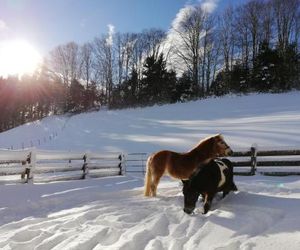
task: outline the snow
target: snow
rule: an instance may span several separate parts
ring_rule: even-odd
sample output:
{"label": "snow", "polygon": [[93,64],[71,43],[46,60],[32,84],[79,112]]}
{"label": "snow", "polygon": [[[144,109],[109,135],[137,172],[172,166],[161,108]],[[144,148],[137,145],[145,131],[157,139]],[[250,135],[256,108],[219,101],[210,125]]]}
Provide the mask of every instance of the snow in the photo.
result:
{"label": "snow", "polygon": [[[125,176],[108,177],[97,179],[39,184],[0,185],[0,249],[159,249],[245,249],[300,249],[300,219],[299,215],[300,199],[300,176],[275,177],[259,176],[235,176],[235,183],[240,191],[230,194],[223,200],[219,194],[214,200],[211,211],[203,216],[201,201],[193,215],[188,215],[183,212],[183,199],[180,182],[165,176],[158,187],[158,198],[143,198],[143,176],[129,174]],[[41,121],[25,125],[0,134],[0,147],[17,149],[22,147],[22,143],[27,147],[32,144],[39,149],[53,150],[102,152],[109,151],[150,153],[157,150],[164,149],[187,151],[201,139],[211,134],[222,133],[228,143],[233,149],[248,148],[255,143],[261,148],[300,148],[300,91],[281,94],[267,94],[243,96],[228,96],[181,104],[168,105],[145,108],[87,113],[69,117],[49,117]]]}
{"label": "snow", "polygon": [[[0,148],[22,148],[22,143],[26,147],[30,147],[32,142],[33,146],[43,149],[104,152],[102,151],[129,152],[151,152],[165,148],[178,151],[187,151],[205,137],[213,134],[222,133],[227,141],[233,149],[248,148],[255,143],[260,147],[276,147],[299,146],[300,136],[300,91],[281,94],[267,94],[243,96],[229,96],[222,98],[214,98],[187,103],[122,110],[92,112],[69,117],[49,117],[41,121],[36,122],[2,133],[0,137]],[[48,138],[53,134],[52,140]],[[40,139],[40,145],[37,144]]]}

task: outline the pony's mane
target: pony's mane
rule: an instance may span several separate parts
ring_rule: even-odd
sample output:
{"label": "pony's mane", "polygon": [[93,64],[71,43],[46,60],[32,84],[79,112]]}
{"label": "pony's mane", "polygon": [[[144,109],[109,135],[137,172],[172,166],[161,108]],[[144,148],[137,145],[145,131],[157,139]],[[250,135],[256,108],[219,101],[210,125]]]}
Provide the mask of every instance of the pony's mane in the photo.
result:
{"label": "pony's mane", "polygon": [[215,134],[217,135],[210,136],[203,139],[190,151],[192,151],[198,148],[199,147],[200,147],[208,141],[212,139],[213,138],[218,138],[222,140],[224,140],[223,136],[220,134]]}

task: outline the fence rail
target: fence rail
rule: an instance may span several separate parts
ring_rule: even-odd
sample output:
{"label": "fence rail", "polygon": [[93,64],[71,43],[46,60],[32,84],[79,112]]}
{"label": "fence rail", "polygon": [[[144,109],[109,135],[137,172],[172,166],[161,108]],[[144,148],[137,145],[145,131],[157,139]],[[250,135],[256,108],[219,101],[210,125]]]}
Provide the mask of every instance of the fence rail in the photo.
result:
{"label": "fence rail", "polygon": [[[248,150],[243,152],[235,152],[232,157],[228,158],[232,161],[234,168],[234,173],[238,175],[254,175],[258,173],[265,175],[275,175],[279,176],[288,175],[300,175],[300,150],[298,149],[267,150],[259,150],[257,146],[255,145]],[[239,157],[243,157],[243,161],[237,161],[236,158]],[[247,168],[247,171],[238,171],[243,168]]]}
{"label": "fence rail", "polygon": [[141,173],[145,174],[146,170],[146,164],[149,153],[130,153],[126,155],[126,159],[125,163],[126,169],[126,173]]}
{"label": "fence rail", "polygon": [[[23,150],[0,150],[0,183],[20,182],[23,183],[43,182],[63,180],[84,179],[88,177],[98,177],[116,175],[122,175],[124,172],[124,155],[121,153],[101,153],[87,152],[83,153],[77,152],[55,151],[37,150],[34,148]],[[21,178],[17,178],[16,175],[21,175]],[[14,179],[9,177],[14,176]]]}
{"label": "fence rail", "polygon": [[[0,150],[0,183],[18,182],[22,183],[43,182],[52,181],[81,179],[114,175],[122,175],[125,173],[140,173],[145,174],[146,170],[146,164],[149,153],[130,153],[125,156],[121,153],[103,153],[85,152],[86,153],[75,152],[36,150],[35,148],[20,150]],[[237,151],[229,158],[234,166],[234,174],[239,175],[254,175],[257,173],[267,175],[300,175],[300,149],[280,150],[258,150],[257,146],[252,146],[249,150]],[[9,177],[14,176],[14,178]]]}

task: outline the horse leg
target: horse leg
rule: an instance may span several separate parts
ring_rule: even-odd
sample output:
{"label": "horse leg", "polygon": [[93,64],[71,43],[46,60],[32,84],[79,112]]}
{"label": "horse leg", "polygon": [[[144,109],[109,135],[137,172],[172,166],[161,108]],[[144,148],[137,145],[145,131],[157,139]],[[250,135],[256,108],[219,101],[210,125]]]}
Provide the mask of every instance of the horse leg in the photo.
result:
{"label": "horse leg", "polygon": [[201,194],[201,202],[204,202],[205,200],[205,194]]}
{"label": "horse leg", "polygon": [[156,196],[157,192],[157,187],[159,183],[161,176],[156,176],[158,175],[154,176],[153,177],[151,187],[152,196]]}
{"label": "horse leg", "polygon": [[206,214],[209,210],[210,209],[213,197],[213,195],[209,193],[206,193],[205,196],[203,210],[204,208],[203,214]]}
{"label": "horse leg", "polygon": [[150,167],[148,164],[146,173],[145,177],[144,192],[144,196],[151,196],[152,182],[152,176]]}
{"label": "horse leg", "polygon": [[225,197],[229,192],[229,190],[224,190],[223,193],[222,198],[226,198]]}

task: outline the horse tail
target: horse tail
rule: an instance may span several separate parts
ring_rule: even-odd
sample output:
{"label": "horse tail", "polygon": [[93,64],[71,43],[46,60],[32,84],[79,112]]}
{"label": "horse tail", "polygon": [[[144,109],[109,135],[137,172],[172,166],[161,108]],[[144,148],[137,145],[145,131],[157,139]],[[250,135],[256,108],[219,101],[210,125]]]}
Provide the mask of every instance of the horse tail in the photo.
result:
{"label": "horse tail", "polygon": [[152,156],[150,156],[147,161],[146,168],[145,180],[144,187],[144,196],[150,196],[151,191],[152,179],[151,166],[151,164]]}

